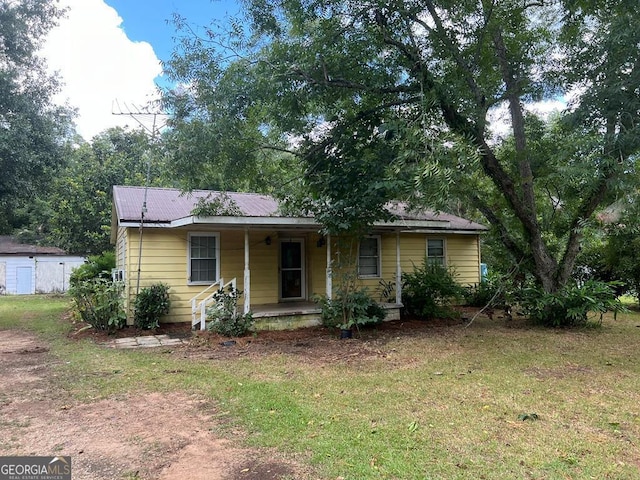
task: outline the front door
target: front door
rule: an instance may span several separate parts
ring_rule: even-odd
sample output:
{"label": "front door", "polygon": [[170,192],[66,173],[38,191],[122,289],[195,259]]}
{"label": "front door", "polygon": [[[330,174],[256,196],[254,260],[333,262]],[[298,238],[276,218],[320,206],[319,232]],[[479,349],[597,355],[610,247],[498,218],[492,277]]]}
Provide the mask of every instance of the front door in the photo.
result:
{"label": "front door", "polygon": [[280,296],[282,300],[300,300],[306,298],[305,285],[305,275],[304,266],[305,262],[304,255],[304,239],[288,239],[280,241]]}

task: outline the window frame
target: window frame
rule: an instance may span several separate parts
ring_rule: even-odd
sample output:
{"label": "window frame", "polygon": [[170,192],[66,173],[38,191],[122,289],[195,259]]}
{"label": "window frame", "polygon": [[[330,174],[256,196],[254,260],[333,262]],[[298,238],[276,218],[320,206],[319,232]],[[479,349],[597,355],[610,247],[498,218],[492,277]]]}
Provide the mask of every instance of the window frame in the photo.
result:
{"label": "window frame", "polygon": [[[212,285],[220,279],[220,234],[217,232],[188,232],[187,253],[187,285]],[[192,262],[194,259],[191,255],[192,237],[211,237],[215,238],[215,278],[210,281],[208,280],[192,281]],[[201,260],[204,258],[197,258],[194,260]]]}
{"label": "window frame", "polygon": [[[442,258],[442,263],[438,263],[436,264],[447,268],[447,243],[446,238],[442,237],[426,237],[426,253],[427,265],[432,265],[429,258]],[[442,257],[438,256],[429,256],[429,240],[438,240],[442,242]]]}
{"label": "window frame", "polygon": [[[367,235],[360,240],[358,244],[357,270],[358,274],[358,278],[369,279],[382,278],[382,248],[381,235]],[[377,253],[376,257],[369,256],[366,258],[377,258],[376,267],[377,272],[374,274],[362,274],[360,270],[361,248],[361,244],[363,239],[375,239],[377,244]]]}

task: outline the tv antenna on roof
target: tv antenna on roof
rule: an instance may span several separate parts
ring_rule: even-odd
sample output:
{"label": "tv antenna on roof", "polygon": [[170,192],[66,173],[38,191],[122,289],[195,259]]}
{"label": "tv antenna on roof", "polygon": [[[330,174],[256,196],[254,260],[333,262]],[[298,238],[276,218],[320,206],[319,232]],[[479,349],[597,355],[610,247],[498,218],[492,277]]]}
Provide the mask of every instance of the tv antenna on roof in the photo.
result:
{"label": "tv antenna on roof", "polygon": [[154,142],[160,130],[166,125],[169,115],[160,109],[160,99],[152,100],[141,106],[135,103],[120,101],[117,99],[112,100],[112,114],[119,116],[128,116],[137,122],[151,137]]}
{"label": "tv antenna on roof", "polygon": [[[161,110],[160,99],[149,101],[143,106],[133,103],[121,102],[116,99],[112,100],[112,115],[127,116],[134,120],[149,134],[152,146],[155,142],[160,129],[166,125],[169,115]],[[151,167],[151,156],[149,152],[145,152],[147,158],[146,173],[143,202],[141,207],[141,211],[139,233],[139,241],[138,264],[136,288],[136,296],[139,294],[141,270],[142,246],[143,229],[145,214],[147,211],[147,201]]]}

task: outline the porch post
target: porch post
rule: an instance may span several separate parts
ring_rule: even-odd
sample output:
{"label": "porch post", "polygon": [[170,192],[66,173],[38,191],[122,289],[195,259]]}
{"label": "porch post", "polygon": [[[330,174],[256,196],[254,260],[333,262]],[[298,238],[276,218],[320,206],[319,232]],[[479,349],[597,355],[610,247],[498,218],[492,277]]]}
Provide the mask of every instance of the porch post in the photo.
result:
{"label": "porch post", "polygon": [[327,254],[326,263],[326,293],[327,299],[332,300],[332,271],[331,248],[331,237],[328,233],[326,236],[326,250]]}
{"label": "porch post", "polygon": [[244,307],[243,311],[246,315],[250,310],[250,280],[249,257],[249,229],[245,227],[244,244],[244,284],[243,282],[244,290]]}
{"label": "porch post", "polygon": [[396,304],[402,304],[402,285],[401,262],[400,235],[400,230],[397,230],[396,233]]}

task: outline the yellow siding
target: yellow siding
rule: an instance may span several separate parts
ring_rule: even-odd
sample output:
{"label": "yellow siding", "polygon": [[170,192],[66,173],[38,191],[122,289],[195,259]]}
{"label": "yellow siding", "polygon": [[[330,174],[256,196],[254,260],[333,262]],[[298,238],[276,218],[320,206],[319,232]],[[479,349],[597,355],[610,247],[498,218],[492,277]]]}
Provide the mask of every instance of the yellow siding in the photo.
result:
{"label": "yellow siding", "polygon": [[[140,269],[140,289],[160,281],[169,285],[172,304],[170,314],[162,320],[166,322],[191,321],[190,299],[206,288],[204,285],[188,285],[188,231],[177,229],[156,229],[148,228],[143,231],[143,245]],[[288,236],[278,236],[276,232],[252,231],[249,236],[250,251],[251,305],[274,304],[279,302],[279,240]],[[446,238],[446,248],[447,264],[455,269],[458,282],[465,284],[479,282],[479,252],[477,235],[446,235],[433,238]],[[244,291],[244,230],[223,230],[209,233],[218,233],[220,241],[220,274],[226,283],[236,277],[238,288]],[[291,234],[291,238],[304,238],[307,293],[307,298],[326,293],[326,246],[317,247],[320,236],[316,233]],[[139,251],[139,231],[135,228],[119,228],[117,234],[116,244],[118,268],[124,268],[127,287],[128,306],[136,292]],[[381,235],[381,278],[363,279],[359,283],[367,286],[375,298],[379,297],[379,283],[381,279],[394,282],[396,274],[396,233]],[[426,234],[402,233],[401,238],[401,266],[403,272],[413,271],[413,265],[421,265],[426,253]],[[340,276],[335,272],[333,281],[335,290]],[[333,259],[336,259],[337,246],[332,242]],[[271,239],[271,245],[266,245],[265,239],[268,235]]]}
{"label": "yellow siding", "polygon": [[321,236],[317,234],[309,234],[307,244],[307,275],[309,299],[313,299],[314,295],[326,295],[326,244],[320,247],[317,246]]}
{"label": "yellow siding", "polygon": [[[413,233],[400,234],[401,272],[412,272],[415,266],[421,266],[426,255],[427,238],[445,238],[446,252],[446,263],[454,272],[456,281],[464,285],[479,283],[480,273],[479,240],[478,235],[429,235]],[[397,265],[396,234],[391,234],[381,235],[381,278],[368,278],[359,280],[359,284],[366,287],[375,295],[381,291],[380,281],[395,282]]]}

